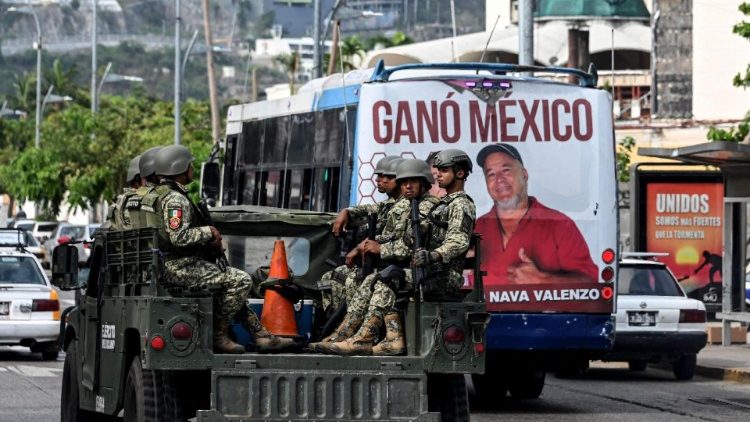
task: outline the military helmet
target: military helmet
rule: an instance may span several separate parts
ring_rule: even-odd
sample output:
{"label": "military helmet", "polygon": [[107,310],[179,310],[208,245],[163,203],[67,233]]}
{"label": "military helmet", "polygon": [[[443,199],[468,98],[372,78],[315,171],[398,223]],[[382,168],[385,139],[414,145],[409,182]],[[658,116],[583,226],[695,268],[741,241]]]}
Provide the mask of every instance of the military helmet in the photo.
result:
{"label": "military helmet", "polygon": [[470,172],[473,170],[472,162],[467,153],[458,149],[447,149],[441,151],[435,155],[432,162],[434,167],[439,168],[448,167],[459,164],[463,164],[463,168]]}
{"label": "military helmet", "polygon": [[434,180],[432,174],[431,170],[428,164],[422,160],[414,159],[404,159],[398,166],[396,172],[396,181],[408,178],[422,178],[428,182],[426,183],[432,184]]}
{"label": "military helmet", "polygon": [[389,172],[392,167],[392,163],[396,160],[400,160],[400,157],[396,156],[386,156],[378,161],[377,165],[376,165],[374,173],[379,174],[391,176],[395,176],[395,168]]}
{"label": "military helmet", "polygon": [[394,157],[394,159],[390,161],[386,167],[381,174],[386,176],[390,176],[395,177],[397,174],[397,169],[399,164],[404,161],[404,159],[400,157]]}
{"label": "military helmet", "polygon": [[164,176],[173,176],[185,173],[194,159],[189,149],[181,145],[171,145],[161,149],[156,155],[155,160],[155,170],[157,175]]}
{"label": "military helmet", "polygon": [[141,176],[140,175],[139,160],[140,162],[141,155],[138,155],[130,161],[126,177],[126,182],[130,183],[137,177]]}
{"label": "military helmet", "polygon": [[155,165],[154,161],[157,153],[164,147],[158,146],[147,149],[140,157],[141,157],[139,164],[140,173],[141,177],[146,178],[152,176],[155,172]]}

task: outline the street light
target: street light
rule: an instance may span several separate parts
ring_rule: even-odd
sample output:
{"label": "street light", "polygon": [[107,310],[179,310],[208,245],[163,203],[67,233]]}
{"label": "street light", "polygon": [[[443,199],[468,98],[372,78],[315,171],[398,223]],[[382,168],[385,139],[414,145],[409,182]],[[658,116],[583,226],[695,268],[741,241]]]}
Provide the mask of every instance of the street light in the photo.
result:
{"label": "street light", "polygon": [[33,8],[21,7],[23,8],[10,7],[7,12],[12,12],[29,14],[33,16],[36,25],[37,35],[37,41],[34,46],[37,51],[36,91],[36,110],[35,133],[35,147],[39,149],[40,145],[41,105],[41,71],[42,49],[42,38],[41,29],[38,17]]}
{"label": "street light", "polygon": [[108,62],[101,80],[96,91],[96,97],[97,101],[94,108],[94,112],[98,111],[98,104],[102,89],[105,82],[119,82],[124,81],[135,82],[139,83],[143,82],[143,78],[136,76],[125,75],[110,73],[112,63]]}
{"label": "street light", "polygon": [[57,95],[52,93],[54,89],[54,85],[50,85],[49,89],[42,102],[42,113],[46,105],[47,104],[62,103],[72,101],[72,97],[66,95],[64,96]]}

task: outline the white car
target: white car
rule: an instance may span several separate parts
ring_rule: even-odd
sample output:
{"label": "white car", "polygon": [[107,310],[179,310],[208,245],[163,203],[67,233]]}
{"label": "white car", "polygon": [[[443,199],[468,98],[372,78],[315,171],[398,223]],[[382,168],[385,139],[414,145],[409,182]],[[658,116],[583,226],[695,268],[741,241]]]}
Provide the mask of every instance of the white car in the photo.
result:
{"label": "white car", "polygon": [[696,366],[696,355],[707,343],[705,304],[697,300],[688,298],[670,270],[663,263],[642,259],[624,259],[620,261],[617,285],[617,308],[614,348],[602,360],[611,361],[627,361],[631,370],[636,371],[645,370],[647,364],[662,361],[670,362],[675,376],[678,380],[687,380],[693,377]]}
{"label": "white car", "polygon": [[8,248],[14,250],[21,246],[27,251],[31,253],[41,261],[44,256],[44,252],[39,242],[32,236],[30,232],[20,229],[13,228],[11,229],[0,229],[0,248]]}
{"label": "white car", "polygon": [[37,259],[31,253],[3,248],[0,251],[0,345],[18,345],[28,347],[34,352],[41,352],[44,360],[55,360],[58,356],[58,347],[57,340],[59,335],[61,310],[57,292],[51,285]]}

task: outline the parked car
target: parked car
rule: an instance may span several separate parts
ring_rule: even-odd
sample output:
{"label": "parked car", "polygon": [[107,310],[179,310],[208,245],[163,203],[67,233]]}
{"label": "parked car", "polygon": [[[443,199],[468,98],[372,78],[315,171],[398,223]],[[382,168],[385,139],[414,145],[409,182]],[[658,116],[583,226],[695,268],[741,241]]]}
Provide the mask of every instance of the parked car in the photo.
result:
{"label": "parked car", "polygon": [[687,380],[692,378],[695,371],[697,354],[707,343],[705,304],[700,301],[688,298],[672,273],[663,263],[644,259],[624,259],[620,262],[617,285],[618,289],[615,340],[613,348],[602,360],[611,361],[628,361],[630,370],[641,371],[646,369],[647,364],[663,361],[670,362],[675,376],[678,380]]}
{"label": "parked car", "polygon": [[31,234],[36,223],[36,221],[35,220],[27,219],[20,219],[15,221],[14,221],[12,226],[10,227],[13,228],[19,228],[25,230]]}
{"label": "parked car", "polygon": [[60,223],[56,222],[43,221],[41,222],[36,222],[32,230],[32,235],[38,240],[43,243],[50,237]]}
{"label": "parked car", "polygon": [[[44,256],[42,263],[45,268],[49,268],[54,248],[61,244],[87,239],[87,229],[85,225],[77,225],[63,222],[59,224],[49,237],[43,244]],[[88,256],[82,243],[77,243],[79,263],[85,263]]]}
{"label": "parked car", "polygon": [[33,255],[18,248],[14,249],[2,248],[0,252],[0,345],[18,345],[29,347],[32,352],[41,352],[44,360],[55,360],[58,356],[58,346],[57,342],[60,326],[60,305],[57,292],[51,285],[38,261]]}
{"label": "parked car", "polygon": [[22,229],[0,229],[0,248],[8,248],[15,249],[19,247],[19,245],[23,247],[23,249],[33,254],[40,262],[44,256],[44,252],[39,242],[31,234],[31,233]]}

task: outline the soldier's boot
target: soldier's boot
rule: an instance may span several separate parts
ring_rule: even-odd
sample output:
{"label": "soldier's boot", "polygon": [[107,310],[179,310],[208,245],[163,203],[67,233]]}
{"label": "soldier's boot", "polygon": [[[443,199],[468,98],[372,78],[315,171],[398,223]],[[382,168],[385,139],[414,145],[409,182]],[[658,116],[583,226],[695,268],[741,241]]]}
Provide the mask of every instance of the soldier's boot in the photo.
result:
{"label": "soldier's boot", "polygon": [[378,333],[383,324],[383,320],[379,317],[373,316],[366,321],[355,335],[343,341],[334,343],[323,343],[321,348],[323,353],[349,356],[358,355],[371,355],[373,345],[377,340]]}
{"label": "soldier's boot", "polygon": [[254,312],[250,312],[247,319],[246,325],[249,331],[253,336],[256,347],[259,352],[272,351],[276,351],[290,348],[296,345],[296,343],[293,339],[276,336],[267,331],[267,329],[263,326]]}
{"label": "soldier's boot", "polygon": [[401,317],[397,312],[390,312],[385,315],[386,338],[372,348],[372,355],[391,356],[403,355],[406,351],[403,328]]}
{"label": "soldier's boot", "polygon": [[213,343],[214,352],[233,354],[240,354],[245,352],[245,347],[231,340],[228,335],[228,324],[220,323],[214,328]]}
{"label": "soldier's boot", "polygon": [[356,319],[352,317],[350,313],[347,313],[342,322],[331,334],[323,339],[319,342],[309,344],[308,348],[312,351],[324,352],[318,348],[326,344],[329,344],[339,342],[351,337],[355,334],[362,323],[362,319]]}

